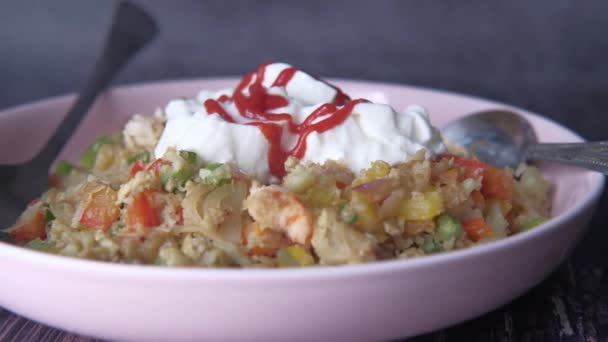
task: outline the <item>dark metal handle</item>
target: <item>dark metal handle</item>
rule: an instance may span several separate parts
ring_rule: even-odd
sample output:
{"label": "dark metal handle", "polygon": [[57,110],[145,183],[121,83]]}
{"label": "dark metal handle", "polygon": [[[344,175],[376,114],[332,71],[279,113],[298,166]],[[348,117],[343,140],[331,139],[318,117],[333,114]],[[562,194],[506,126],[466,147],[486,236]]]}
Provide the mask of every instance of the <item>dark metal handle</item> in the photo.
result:
{"label": "dark metal handle", "polygon": [[550,143],[538,144],[530,146],[527,151],[527,159],[554,161],[580,167],[600,172],[608,175],[608,141],[602,141],[600,142],[578,143]]}
{"label": "dark metal handle", "polygon": [[98,58],[91,76],[84,86],[77,99],[43,149],[32,160],[18,166],[3,166],[0,170],[2,182],[9,183],[10,193],[13,202],[22,205],[39,195],[48,185],[47,178],[49,167],[86,114],[100,92],[107,87],[110,82],[135,53],[142,49],[158,33],[158,28],[153,19],[138,7],[128,2],[120,2],[116,10],[113,19],[111,28],[102,51]]}
{"label": "dark metal handle", "polygon": [[45,147],[35,159],[44,159],[48,166],[54,160],[82,119],[101,91],[107,87],[110,82],[132,56],[154,38],[158,31],[157,25],[151,17],[138,7],[128,2],[120,2],[114,16],[112,26],[102,51],[95,65],[93,72],[73,105]]}

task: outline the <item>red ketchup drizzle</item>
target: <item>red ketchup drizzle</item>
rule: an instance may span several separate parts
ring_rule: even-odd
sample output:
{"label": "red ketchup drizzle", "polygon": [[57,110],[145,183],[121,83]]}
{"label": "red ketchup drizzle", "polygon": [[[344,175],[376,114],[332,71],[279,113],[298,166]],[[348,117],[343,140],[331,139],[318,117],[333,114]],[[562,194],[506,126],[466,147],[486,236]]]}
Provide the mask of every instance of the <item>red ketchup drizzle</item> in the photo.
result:
{"label": "red ketchup drizzle", "polygon": [[222,117],[225,121],[233,123],[235,122],[233,118],[225,111],[218,101],[210,99],[209,99],[204,102],[204,106],[207,112],[210,113],[216,113]]}
{"label": "red ketchup drizzle", "polygon": [[[268,111],[283,107],[288,104],[288,100],[282,96],[269,94],[262,85],[266,67],[270,62],[259,66],[256,72],[249,73],[244,76],[235,89],[231,97],[223,95],[216,99],[208,99],[203,103],[208,114],[217,114],[228,122],[235,123],[234,119],[224,110],[220,103],[224,103],[232,99],[240,115],[245,118],[256,121],[247,124],[258,127],[269,143],[268,161],[271,174],[279,178],[283,178],[286,173],[283,165],[289,156],[294,156],[300,159],[304,157],[306,150],[306,140],[309,134],[316,132],[322,133],[331,129],[345,121],[350,115],[357,104],[368,101],[361,99],[350,101],[350,98],[337,87],[332,87],[338,91],[332,102],[322,105],[313,112],[301,124],[296,124],[290,114],[284,113],[269,113]],[[283,131],[283,127],[275,121],[285,121],[290,132],[298,135],[297,142],[291,150],[284,150],[281,145]],[[290,67],[281,72],[273,82],[272,86],[286,87],[298,70]],[[249,96],[245,96],[245,90],[249,91]],[[338,105],[343,107],[338,109]]]}
{"label": "red ketchup drizzle", "polygon": [[293,67],[291,67],[282,71],[278,76],[272,85],[273,86],[280,86],[285,87],[293,77],[297,71],[297,69]]}

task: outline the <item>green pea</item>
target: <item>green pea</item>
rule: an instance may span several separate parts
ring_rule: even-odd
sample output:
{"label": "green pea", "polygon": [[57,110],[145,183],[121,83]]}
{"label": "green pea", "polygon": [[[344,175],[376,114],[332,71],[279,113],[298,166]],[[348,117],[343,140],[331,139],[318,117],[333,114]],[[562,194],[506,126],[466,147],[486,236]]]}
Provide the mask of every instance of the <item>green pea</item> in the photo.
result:
{"label": "green pea", "polygon": [[441,251],[441,245],[431,236],[427,236],[424,242],[421,247],[424,252],[428,254],[436,253]]}
{"label": "green pea", "polygon": [[462,225],[459,221],[452,217],[446,214],[442,214],[437,220],[437,228],[436,235],[439,240],[444,242],[450,240],[450,239],[459,237],[463,231]]}

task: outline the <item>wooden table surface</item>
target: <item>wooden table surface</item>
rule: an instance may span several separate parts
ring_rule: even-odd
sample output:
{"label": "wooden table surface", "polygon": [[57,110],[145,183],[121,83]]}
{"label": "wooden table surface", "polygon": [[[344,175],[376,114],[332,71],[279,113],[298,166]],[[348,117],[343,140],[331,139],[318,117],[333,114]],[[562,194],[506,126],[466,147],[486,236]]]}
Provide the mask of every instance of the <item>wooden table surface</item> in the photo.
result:
{"label": "wooden table surface", "polygon": [[[226,8],[228,1],[180,2],[180,7],[166,0],[140,1],[161,23],[163,36],[124,70],[116,83],[128,83],[152,80],[240,74],[265,60],[286,61],[320,75],[415,84],[472,94],[514,104],[546,115],[592,140],[608,139],[608,46],[605,34],[607,2],[599,0],[579,2],[569,0],[501,1],[472,0],[458,3],[448,0],[417,2],[397,1],[375,2],[368,1],[328,2],[320,0],[281,2],[230,1],[239,11]],[[588,232],[570,258],[547,279],[521,297],[494,311],[462,324],[412,339],[421,341],[608,341],[608,283],[605,276],[608,264],[608,196],[605,192]],[[66,0],[48,1],[25,0],[4,2],[0,11],[0,108],[74,91],[82,84],[102,41],[112,10],[113,2]],[[94,341],[30,321],[0,308],[0,341]],[[279,32],[268,39],[268,33]],[[289,18],[288,23],[276,18]]]}

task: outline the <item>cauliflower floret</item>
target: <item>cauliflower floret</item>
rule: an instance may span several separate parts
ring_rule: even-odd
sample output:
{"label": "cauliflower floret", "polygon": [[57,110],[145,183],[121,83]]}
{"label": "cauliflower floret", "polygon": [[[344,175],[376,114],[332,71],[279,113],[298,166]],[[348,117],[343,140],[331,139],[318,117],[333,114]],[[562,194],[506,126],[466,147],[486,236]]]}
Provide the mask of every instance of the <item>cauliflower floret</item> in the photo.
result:
{"label": "cauliflower floret", "polygon": [[312,245],[322,264],[337,264],[358,263],[376,260],[375,251],[377,243],[373,238],[361,232],[356,230],[349,225],[339,220],[336,210],[324,209],[321,213],[316,223],[312,240]]}
{"label": "cauliflower floret", "polygon": [[187,266],[192,264],[192,260],[186,256],[174,242],[170,240],[168,240],[160,247],[157,258],[156,263],[163,265],[170,266]]}
{"label": "cauliflower floret", "polygon": [[123,131],[125,145],[129,150],[136,151],[144,149],[150,150],[155,147],[162,133],[163,127],[163,121],[158,118],[143,115],[139,114],[135,114],[127,123]]}

